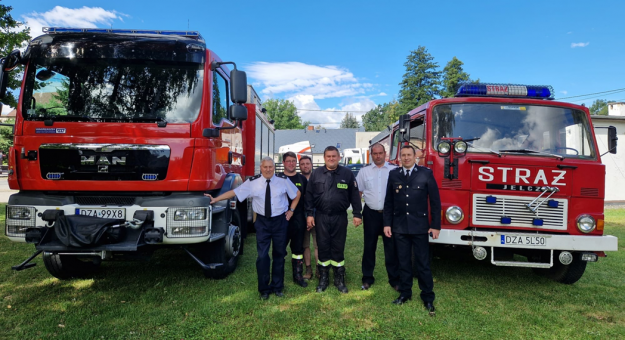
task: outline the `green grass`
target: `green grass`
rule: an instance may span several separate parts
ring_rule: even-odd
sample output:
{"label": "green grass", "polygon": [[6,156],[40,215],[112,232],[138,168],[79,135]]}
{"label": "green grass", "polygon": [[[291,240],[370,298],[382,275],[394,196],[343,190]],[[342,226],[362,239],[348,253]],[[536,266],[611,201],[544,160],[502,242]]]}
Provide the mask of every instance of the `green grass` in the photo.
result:
{"label": "green grass", "polygon": [[[533,274],[530,269],[498,267],[471,259],[435,259],[432,266],[435,278],[437,317],[430,318],[417,299],[399,307],[390,303],[398,294],[386,284],[381,241],[379,243],[375,285],[368,291],[360,291],[360,258],[362,250],[362,229],[350,227],[346,255],[349,294],[342,295],[332,286],[323,294],[314,293],[315,281],[306,289],[295,286],[289,278],[290,265],[287,260],[285,298],[272,297],[267,301],[260,301],[256,288],[254,235],[247,238],[246,251],[234,273],[222,281],[207,280],[187,255],[177,250],[160,250],[148,262],[106,262],[93,279],[60,281],[47,274],[40,257],[36,259],[37,266],[21,272],[12,271],[11,266],[19,263],[33,253],[34,246],[12,242],[0,235],[0,338],[15,339],[221,339],[285,338],[290,339],[406,339],[423,338],[430,339],[551,338],[556,339],[625,338],[625,326],[625,210],[606,210],[606,233],[620,237],[619,251],[588,265],[585,276],[574,285],[559,284]],[[4,220],[4,205],[0,205],[0,219]]]}

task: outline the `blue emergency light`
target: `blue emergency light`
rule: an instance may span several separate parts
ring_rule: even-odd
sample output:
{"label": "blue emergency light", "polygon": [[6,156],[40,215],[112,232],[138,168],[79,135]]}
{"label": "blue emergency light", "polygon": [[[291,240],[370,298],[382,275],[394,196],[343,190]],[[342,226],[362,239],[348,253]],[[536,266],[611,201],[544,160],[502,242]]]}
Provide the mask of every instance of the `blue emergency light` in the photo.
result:
{"label": "blue emergency light", "polygon": [[524,85],[502,84],[478,83],[480,84],[470,83],[465,83],[460,86],[455,96],[456,97],[473,97],[477,96],[486,97],[507,97],[522,98],[545,99],[553,100],[554,91],[551,86],[534,86]]}
{"label": "blue emergency light", "polygon": [[546,203],[548,203],[548,207],[553,208],[558,208],[559,204],[559,202],[555,200],[550,200]]}
{"label": "blue emergency light", "polygon": [[84,33],[117,34],[150,34],[159,35],[182,36],[193,38],[200,39],[201,37],[200,33],[196,31],[176,31],[154,30],[146,30],[124,29],[115,29],[93,28],[76,28],[54,27],[43,27],[42,31],[47,34],[70,33]]}
{"label": "blue emergency light", "polygon": [[494,196],[487,196],[486,199],[486,203],[493,204],[497,203],[497,198]]}
{"label": "blue emergency light", "polygon": [[506,216],[502,216],[500,219],[500,223],[503,224],[511,224],[511,218]]}
{"label": "blue emergency light", "polygon": [[544,222],[543,219],[535,218],[533,218],[532,224],[535,226],[543,226]]}

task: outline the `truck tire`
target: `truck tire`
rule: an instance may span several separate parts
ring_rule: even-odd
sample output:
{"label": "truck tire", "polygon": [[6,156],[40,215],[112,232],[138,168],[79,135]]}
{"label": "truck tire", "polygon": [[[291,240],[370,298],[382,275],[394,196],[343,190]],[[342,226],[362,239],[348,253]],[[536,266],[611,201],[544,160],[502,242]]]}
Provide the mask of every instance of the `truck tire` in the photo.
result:
{"label": "truck tire", "polygon": [[237,209],[233,213],[232,222],[229,227],[226,237],[217,241],[204,243],[199,246],[201,258],[205,264],[214,263],[222,263],[222,265],[212,269],[203,269],[205,277],[213,279],[224,279],[236,269],[239,257],[243,248],[243,240],[240,227],[241,220]]}
{"label": "truck tire", "polygon": [[95,273],[98,269],[101,263],[100,257],[81,258],[71,255],[60,255],[47,252],[43,252],[43,261],[46,268],[51,275],[61,280],[64,280],[74,278],[83,278]]}
{"label": "truck tire", "polygon": [[565,284],[572,284],[578,281],[583,275],[586,268],[587,262],[581,260],[581,253],[573,253],[573,262],[568,265],[564,265],[558,260],[559,252],[554,252],[554,263],[553,267],[546,269],[538,268],[534,268],[534,272],[557,282]]}

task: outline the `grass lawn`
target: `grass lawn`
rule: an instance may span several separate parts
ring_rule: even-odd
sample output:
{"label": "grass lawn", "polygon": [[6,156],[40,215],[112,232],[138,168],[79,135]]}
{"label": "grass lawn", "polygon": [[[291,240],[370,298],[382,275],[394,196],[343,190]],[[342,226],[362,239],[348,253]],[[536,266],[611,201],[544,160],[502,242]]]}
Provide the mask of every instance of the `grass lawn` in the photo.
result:
{"label": "grass lawn", "polygon": [[[361,274],[362,230],[350,227],[346,255],[349,294],[342,295],[332,286],[322,294],[315,293],[316,280],[307,288],[296,287],[290,280],[290,262],[287,257],[285,298],[272,297],[267,301],[260,301],[256,288],[254,234],[247,238],[246,251],[234,273],[222,281],[205,280],[199,267],[181,250],[161,250],[147,262],[104,262],[99,273],[93,279],[60,281],[48,274],[40,257],[35,260],[38,266],[21,272],[12,271],[11,266],[19,263],[32,254],[34,246],[11,242],[2,234],[0,238],[0,339],[154,339],[248,339],[271,338],[304,339],[413,339],[417,338],[464,339],[519,338],[588,339],[625,338],[625,210],[606,210],[606,233],[619,237],[619,252],[611,252],[596,263],[590,263],[580,281],[572,285],[559,284],[533,274],[530,268],[493,267],[488,261],[435,259],[432,264],[435,280],[437,316],[432,319],[422,307],[415,289],[415,299],[400,307],[390,304],[398,295],[386,282],[383,262],[382,241],[379,242],[375,285],[368,291],[359,291]],[[4,205],[0,203],[0,220],[4,221]]]}

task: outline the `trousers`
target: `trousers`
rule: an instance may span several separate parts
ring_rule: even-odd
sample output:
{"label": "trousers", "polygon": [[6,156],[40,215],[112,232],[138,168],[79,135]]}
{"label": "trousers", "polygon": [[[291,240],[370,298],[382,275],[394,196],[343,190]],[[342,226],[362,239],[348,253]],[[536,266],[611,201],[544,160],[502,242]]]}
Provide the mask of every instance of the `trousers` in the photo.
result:
{"label": "trousers", "polygon": [[[257,245],[257,255],[256,264],[258,283],[258,291],[261,293],[270,293],[283,290],[284,286],[284,271],[287,241],[287,230],[288,222],[284,213],[280,215],[268,218],[258,214],[255,222]],[[269,257],[269,248],[272,247],[272,258]]]}

